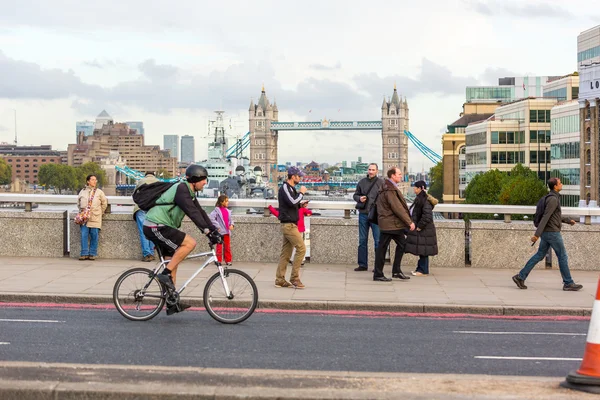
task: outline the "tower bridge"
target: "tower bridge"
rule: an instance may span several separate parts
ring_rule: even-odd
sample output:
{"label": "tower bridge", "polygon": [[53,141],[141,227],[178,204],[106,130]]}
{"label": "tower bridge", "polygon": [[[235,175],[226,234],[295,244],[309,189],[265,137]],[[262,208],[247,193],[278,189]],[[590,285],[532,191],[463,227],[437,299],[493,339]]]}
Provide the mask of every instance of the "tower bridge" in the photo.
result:
{"label": "tower bridge", "polygon": [[[395,85],[390,100],[383,99],[381,107],[381,119],[368,121],[335,121],[324,119],[320,121],[301,121],[297,122],[279,121],[279,110],[277,104],[269,101],[263,86],[258,103],[250,102],[249,111],[249,131],[247,135],[250,149],[250,163],[260,166],[267,175],[270,182],[276,182],[278,158],[278,140],[280,132],[291,131],[372,130],[381,131],[382,144],[381,157],[382,161],[381,170],[386,171],[393,166],[399,167],[404,176],[408,176],[408,143],[410,139],[416,145],[418,149],[435,162],[441,158],[415,138],[409,131],[409,111],[407,99],[399,96]],[[403,184],[404,191],[409,186],[407,182]]]}

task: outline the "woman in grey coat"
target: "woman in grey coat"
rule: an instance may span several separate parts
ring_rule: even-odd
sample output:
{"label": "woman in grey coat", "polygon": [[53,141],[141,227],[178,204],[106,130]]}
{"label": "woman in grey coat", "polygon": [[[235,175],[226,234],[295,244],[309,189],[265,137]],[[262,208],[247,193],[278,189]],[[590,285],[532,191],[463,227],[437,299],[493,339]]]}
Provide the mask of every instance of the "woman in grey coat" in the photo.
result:
{"label": "woman in grey coat", "polygon": [[415,271],[411,271],[413,276],[427,276],[429,273],[429,256],[438,255],[436,231],[433,221],[433,208],[439,201],[426,193],[426,184],[423,180],[414,183],[414,190],[416,197],[413,203],[409,209],[412,221],[415,223],[416,229],[407,233],[407,240],[405,252],[419,256],[419,260]]}

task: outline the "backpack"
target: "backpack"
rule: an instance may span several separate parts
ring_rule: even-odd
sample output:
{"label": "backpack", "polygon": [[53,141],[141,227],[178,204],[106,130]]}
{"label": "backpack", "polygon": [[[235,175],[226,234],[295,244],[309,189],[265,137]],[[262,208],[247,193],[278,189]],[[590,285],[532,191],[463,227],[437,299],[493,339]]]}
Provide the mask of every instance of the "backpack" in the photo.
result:
{"label": "backpack", "polygon": [[538,202],[536,206],[536,211],[533,220],[534,225],[537,229],[543,217],[546,205],[546,201],[547,197],[551,194],[546,194],[548,195],[543,196]]}
{"label": "backpack", "polygon": [[160,181],[156,182],[142,185],[135,190],[132,196],[135,203],[141,210],[146,211],[157,205],[156,203],[160,196],[164,193],[174,185],[181,182],[164,182]]}

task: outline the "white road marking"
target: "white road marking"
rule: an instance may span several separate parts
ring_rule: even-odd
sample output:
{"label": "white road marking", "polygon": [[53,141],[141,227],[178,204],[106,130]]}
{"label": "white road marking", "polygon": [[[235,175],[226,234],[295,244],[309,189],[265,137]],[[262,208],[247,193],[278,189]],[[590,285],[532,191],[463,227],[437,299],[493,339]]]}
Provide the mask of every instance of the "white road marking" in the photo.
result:
{"label": "white road marking", "polygon": [[474,356],[474,358],[479,359],[485,359],[508,360],[524,360],[545,361],[581,361],[583,358],[572,358],[550,357],[524,357],[502,356]]}
{"label": "white road marking", "polygon": [[21,322],[40,323],[63,323],[66,321],[52,320],[37,320],[19,319],[0,319],[0,322]]}
{"label": "white road marking", "polygon": [[453,331],[453,333],[468,334],[477,334],[500,335],[548,335],[569,336],[585,336],[585,333],[564,333],[550,332],[504,332],[482,331]]}
{"label": "white road marking", "polygon": [[11,343],[9,342],[0,342],[0,345],[8,345]]}

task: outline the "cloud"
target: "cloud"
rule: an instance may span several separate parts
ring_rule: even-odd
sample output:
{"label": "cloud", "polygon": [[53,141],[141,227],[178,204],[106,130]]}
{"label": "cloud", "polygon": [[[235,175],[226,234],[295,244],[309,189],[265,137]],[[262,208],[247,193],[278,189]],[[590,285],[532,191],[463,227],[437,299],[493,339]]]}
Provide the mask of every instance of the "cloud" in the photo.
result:
{"label": "cloud", "polygon": [[0,132],[6,132],[10,131],[10,129],[2,125],[0,125]]}
{"label": "cloud", "polygon": [[471,8],[478,13],[488,16],[503,15],[530,19],[533,18],[555,18],[564,19],[573,18],[574,16],[570,11],[558,6],[546,3],[536,3],[519,1],[519,2],[491,0],[489,1],[474,1],[470,2]]}
{"label": "cloud", "polygon": [[331,66],[326,65],[317,63],[315,64],[310,64],[309,68],[320,71],[328,71],[337,70],[341,69],[341,63],[339,60],[335,65]]}
{"label": "cloud", "polygon": [[382,77],[376,74],[363,74],[348,78],[347,82],[309,77],[303,80],[294,88],[286,88],[275,78],[276,74],[273,65],[266,61],[236,63],[223,70],[196,70],[184,69],[168,64],[160,64],[151,58],[139,64],[140,78],[120,83],[110,88],[86,84],[71,70],[43,69],[37,64],[14,60],[0,53],[0,73],[4,78],[0,84],[0,97],[53,99],[73,97],[72,107],[82,113],[94,114],[103,109],[110,109],[114,112],[128,106],[137,106],[147,111],[165,114],[175,109],[207,110],[222,105],[227,109],[240,110],[247,109],[251,96],[256,100],[260,94],[260,84],[264,82],[271,102],[276,99],[282,116],[289,114],[309,117],[308,111],[313,110],[309,118],[362,119],[372,119],[378,114],[382,95],[391,96],[396,81],[399,93],[410,97],[432,93],[444,95],[463,93],[465,86],[476,84],[475,78],[455,76],[448,68],[427,59],[422,59],[421,70],[415,78],[397,75]]}
{"label": "cloud", "polygon": [[493,86],[498,85],[498,79],[505,77],[514,77],[523,76],[523,74],[516,72],[514,72],[504,68],[486,68],[486,70],[480,75],[479,79],[482,85],[488,85]]}
{"label": "cloud", "polygon": [[85,66],[101,69],[105,68],[104,67],[101,63],[96,60],[91,60],[93,61],[84,61],[82,64]]}
{"label": "cloud", "polygon": [[20,99],[52,99],[63,98],[75,95],[86,95],[93,96],[101,94],[102,90],[96,86],[84,84],[75,74],[72,70],[65,72],[58,69],[42,69],[38,64],[10,59],[0,50],[0,75],[2,78],[0,81],[0,96],[5,98]]}
{"label": "cloud", "polygon": [[175,78],[178,73],[178,68],[174,66],[168,65],[157,65],[154,59],[149,59],[140,64],[139,65],[139,69],[144,75],[152,80],[166,80],[171,78]]}
{"label": "cloud", "polygon": [[463,93],[466,86],[475,85],[478,83],[476,79],[471,77],[460,77],[456,76],[447,68],[424,58],[422,62],[420,74],[415,78],[397,75],[393,76],[381,77],[375,74],[367,74],[359,75],[355,80],[360,89],[367,91],[375,98],[381,99],[381,96],[389,93],[391,81],[396,83],[399,93],[405,96],[414,97],[421,94],[436,93],[444,95]]}

